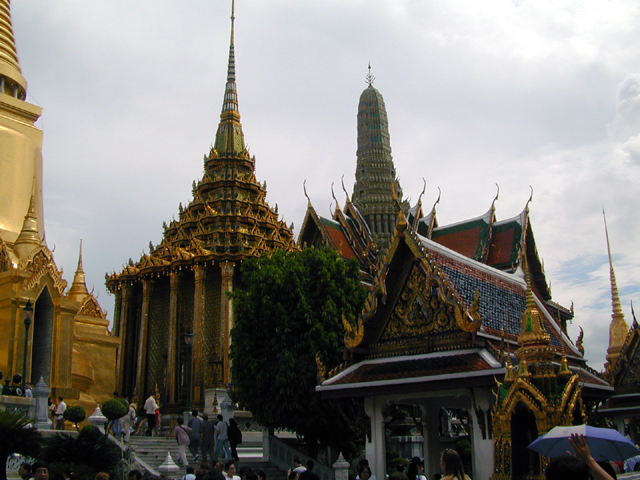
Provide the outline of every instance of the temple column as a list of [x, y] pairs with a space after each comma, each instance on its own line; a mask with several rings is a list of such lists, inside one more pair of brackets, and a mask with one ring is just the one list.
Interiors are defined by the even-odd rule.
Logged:
[[149, 311], [151, 288], [151, 282], [147, 279], [142, 279], [142, 308], [141, 312], [137, 353], [137, 366], [135, 383], [136, 395], [140, 404], [145, 401], [145, 386], [146, 382], [145, 375], [146, 360], [148, 355], [146, 342], [148, 334]]
[[119, 391], [123, 391], [123, 373], [124, 369], [123, 360], [126, 350], [127, 335], [126, 334], [126, 327], [129, 315], [129, 307], [132, 287], [129, 285], [124, 285], [116, 292], [116, 309], [119, 315], [114, 317], [118, 326], [118, 330], [116, 334], [120, 334], [120, 344], [116, 353], [116, 370], [117, 374], [116, 385]]
[[171, 271], [170, 276], [169, 333], [167, 356], [167, 370], [166, 387], [168, 391], [166, 395], [169, 404], [176, 403], [176, 354], [178, 334], [178, 304], [179, 274], [177, 271]]
[[221, 316], [223, 327], [223, 344], [224, 352], [223, 359], [224, 363], [223, 382], [227, 385], [231, 380], [230, 364], [229, 355], [231, 338], [230, 333], [233, 326], [233, 309], [229, 294], [233, 291], [233, 276], [235, 263], [226, 261], [221, 263], [221, 274], [222, 278], [221, 285]]
[[193, 387], [192, 398], [194, 402], [199, 404], [203, 399], [202, 394], [204, 386], [204, 373], [203, 364], [206, 359], [202, 359], [204, 328], [204, 282], [206, 275], [206, 271], [204, 265], [195, 265], [194, 270], [195, 287], [194, 292], [193, 321], [192, 331], [194, 335], [195, 343], [192, 350], [192, 378], [190, 383]]

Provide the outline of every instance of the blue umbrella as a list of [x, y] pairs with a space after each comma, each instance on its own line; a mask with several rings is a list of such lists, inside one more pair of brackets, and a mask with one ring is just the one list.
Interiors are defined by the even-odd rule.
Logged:
[[605, 428], [601, 428], [584, 425], [576, 426], [559, 426], [555, 427], [532, 442], [528, 447], [547, 457], [557, 457], [568, 452], [576, 454], [569, 441], [571, 434], [584, 435], [591, 454], [596, 461], [623, 461], [628, 458], [639, 455], [640, 451], [631, 441], [616, 430]]

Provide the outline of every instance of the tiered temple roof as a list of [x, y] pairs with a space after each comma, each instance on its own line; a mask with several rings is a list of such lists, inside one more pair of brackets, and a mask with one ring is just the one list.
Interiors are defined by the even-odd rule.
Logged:
[[204, 176], [192, 187], [193, 199], [186, 207], [179, 206], [179, 218], [163, 225], [163, 239], [158, 245], [149, 244], [149, 254], [143, 255], [137, 263], [132, 261], [118, 274], [107, 275], [107, 284], [113, 291], [119, 282], [146, 272], [166, 272], [175, 266], [216, 261], [237, 261], [281, 248], [290, 250], [296, 248], [292, 231], [271, 207], [266, 203], [266, 184], [260, 184], [255, 177], [255, 157], [250, 155], [245, 145], [239, 111], [236, 85], [233, 15], [226, 86], [221, 114], [214, 145], [204, 159]]

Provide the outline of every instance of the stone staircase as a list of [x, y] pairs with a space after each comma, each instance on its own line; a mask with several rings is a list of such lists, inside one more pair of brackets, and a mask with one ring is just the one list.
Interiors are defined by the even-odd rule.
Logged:
[[[168, 452], [170, 452], [174, 462], [179, 465], [178, 446], [175, 437], [159, 437], [131, 436], [128, 446], [134, 449], [136, 457], [140, 459], [157, 472], [158, 467], [165, 461]], [[237, 447], [239, 460], [236, 464], [237, 472], [243, 466], [247, 466], [254, 470], [259, 469], [264, 470], [269, 480], [286, 480], [286, 473], [273, 466], [268, 462], [263, 461], [262, 434], [250, 432], [243, 432], [243, 443]], [[192, 466], [197, 466], [187, 448], [187, 458]]]

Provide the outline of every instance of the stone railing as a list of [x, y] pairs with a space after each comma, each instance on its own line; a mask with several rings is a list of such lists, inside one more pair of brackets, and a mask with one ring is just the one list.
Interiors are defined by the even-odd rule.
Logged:
[[36, 418], [36, 398], [31, 398], [14, 396], [4, 395], [0, 395], [0, 410], [6, 410], [14, 413], [18, 413], [29, 418]]
[[[280, 440], [273, 436], [269, 436], [269, 458], [272, 464], [276, 466], [285, 472], [292, 467], [294, 456], [298, 456], [304, 466], [310, 457], [301, 453]], [[322, 480], [334, 480], [336, 475], [334, 469], [321, 464], [315, 459], [311, 459], [315, 462], [314, 470]]]

